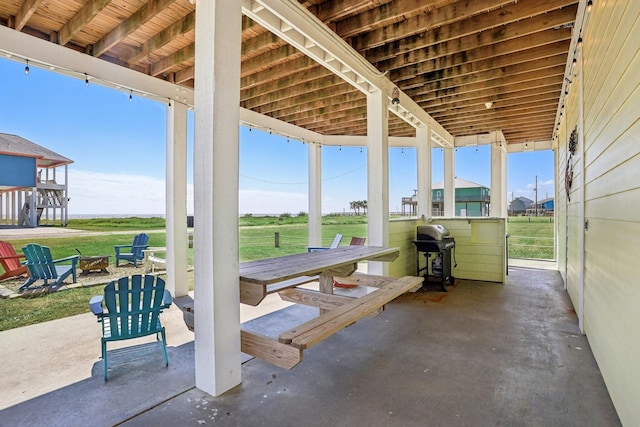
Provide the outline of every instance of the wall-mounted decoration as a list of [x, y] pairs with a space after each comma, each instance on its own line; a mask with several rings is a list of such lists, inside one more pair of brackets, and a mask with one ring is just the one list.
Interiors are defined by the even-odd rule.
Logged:
[[577, 125], [572, 132], [569, 139], [568, 148], [571, 155], [575, 154], [576, 148], [577, 148], [578, 138]]
[[570, 201], [570, 194], [572, 185], [573, 177], [573, 156], [576, 152], [578, 140], [578, 136], [577, 125], [572, 132], [569, 139], [568, 146], [568, 150], [567, 163], [565, 171], [565, 188], [566, 192], [567, 200]]

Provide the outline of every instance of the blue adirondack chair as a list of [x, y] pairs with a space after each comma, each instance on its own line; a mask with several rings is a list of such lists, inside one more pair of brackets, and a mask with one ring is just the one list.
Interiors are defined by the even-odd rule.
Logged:
[[338, 232], [335, 236], [333, 241], [330, 247], [308, 247], [307, 250], [308, 252], [312, 252], [324, 250], [333, 249], [338, 247], [342, 239], [343, 235], [339, 233]]
[[[143, 250], [147, 249], [149, 236], [144, 233], [142, 233], [135, 236], [132, 245], [119, 245], [114, 247], [116, 255], [116, 266], [118, 266], [120, 260], [123, 260], [131, 262], [137, 267], [137, 262], [143, 260], [144, 256]], [[123, 251], [128, 248], [129, 252]]]
[[[71, 275], [75, 284], [77, 280], [76, 273], [76, 265], [80, 256], [76, 255], [56, 260], [53, 260], [49, 247], [32, 243], [22, 248], [22, 250], [26, 258], [25, 264], [29, 273], [30, 277], [19, 289], [21, 291], [48, 286], [50, 291], [57, 290], [68, 276]], [[44, 285], [38, 286], [32, 286], [37, 280], [44, 280]]]
[[[161, 324], [159, 316], [163, 310], [169, 308], [172, 302], [172, 297], [169, 291], [165, 289], [165, 281], [161, 278], [151, 275], [135, 275], [131, 277], [124, 277], [109, 283], [104, 290], [104, 295], [95, 296], [90, 299], [90, 308], [102, 324], [102, 337], [101, 341], [104, 370], [104, 379], [107, 380], [107, 342], [131, 339], [156, 334], [156, 339], [161, 342], [165, 366], [168, 366], [168, 358], [166, 348], [166, 338], [165, 329]], [[103, 301], [107, 311], [103, 311]]]

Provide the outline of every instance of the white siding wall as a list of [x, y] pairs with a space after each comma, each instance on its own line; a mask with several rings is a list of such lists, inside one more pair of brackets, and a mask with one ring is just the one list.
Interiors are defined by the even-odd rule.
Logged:
[[[566, 243], [564, 255], [567, 263], [566, 268], [566, 287], [579, 315], [580, 283], [580, 262], [581, 252], [580, 235], [583, 229], [581, 222], [582, 196], [581, 189], [582, 177], [582, 144], [579, 143], [572, 157], [573, 171], [573, 178], [570, 190], [570, 200], [564, 200], [565, 211]], [[561, 164], [563, 181], [563, 194], [566, 199], [565, 176], [569, 156], [567, 144], [571, 134], [578, 124], [579, 100], [579, 90], [580, 80], [579, 76], [575, 76], [572, 83], [565, 113], [567, 120], [562, 124], [564, 135], [563, 143], [561, 150], [563, 160]], [[581, 131], [578, 125], [578, 133]]]
[[457, 267], [452, 269], [452, 274], [455, 278], [498, 282], [503, 283], [506, 278], [506, 236], [505, 219], [499, 218], [452, 218], [434, 220], [434, 223], [441, 224], [450, 232], [456, 243], [456, 253]]
[[416, 276], [416, 247], [412, 242], [416, 237], [416, 233], [417, 227], [424, 224], [424, 220], [420, 219], [403, 220], [403, 219], [390, 221], [389, 226], [389, 247], [400, 247], [400, 254], [398, 258], [389, 265], [389, 276], [394, 277], [401, 277], [407, 275]]
[[[567, 287], [575, 306], [579, 307], [578, 280], [580, 273], [580, 234], [583, 226], [579, 222], [580, 195], [584, 187], [585, 218], [588, 222], [588, 229], [585, 233], [584, 304], [584, 329], [622, 423], [634, 426], [640, 419], [640, 332], [640, 262], [638, 250], [640, 231], [640, 1], [610, 0], [606, 2], [596, 1], [583, 34], [584, 143], [578, 146], [575, 166], [573, 191], [567, 214], [568, 245], [564, 247], [564, 211], [559, 213], [559, 259], [562, 272], [565, 249], [567, 254]], [[564, 172], [569, 134], [578, 121], [579, 101], [577, 78], [572, 86], [569, 106], [558, 147], [559, 209], [564, 206]], [[584, 150], [585, 173], [583, 177], [580, 153]]]

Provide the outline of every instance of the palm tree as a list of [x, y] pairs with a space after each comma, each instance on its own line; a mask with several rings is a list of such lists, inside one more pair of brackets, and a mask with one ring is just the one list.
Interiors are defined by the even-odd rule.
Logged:
[[356, 201], [351, 201], [350, 204], [350, 209], [354, 211], [354, 214], [357, 214], [357, 209], [359, 208], [358, 206], [358, 202]]

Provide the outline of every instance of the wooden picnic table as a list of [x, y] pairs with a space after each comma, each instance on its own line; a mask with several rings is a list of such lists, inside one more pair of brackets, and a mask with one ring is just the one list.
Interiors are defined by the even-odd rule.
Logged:
[[[354, 275], [359, 261], [393, 261], [399, 256], [399, 248], [346, 246], [333, 249], [240, 263], [240, 301], [245, 304], [258, 305], [268, 294], [277, 292], [282, 299], [319, 308], [320, 316], [283, 332], [276, 339], [241, 329], [242, 351], [285, 369], [290, 369], [302, 360], [303, 351], [366, 316], [378, 314], [386, 304], [405, 292], [418, 290], [422, 284], [422, 277], [407, 276], [400, 278], [366, 275]], [[358, 298], [333, 294], [333, 276], [351, 276], [352, 282], [378, 289]], [[298, 286], [315, 280], [319, 281], [319, 291], [298, 288]]]
[[348, 276], [355, 272], [360, 261], [393, 261], [398, 257], [400, 249], [370, 246], [342, 246], [334, 249], [290, 255], [241, 263], [240, 268], [240, 276], [241, 302], [250, 305], [257, 305], [269, 294], [291, 287], [317, 280], [320, 282], [320, 290], [331, 295], [333, 287], [333, 276]]

